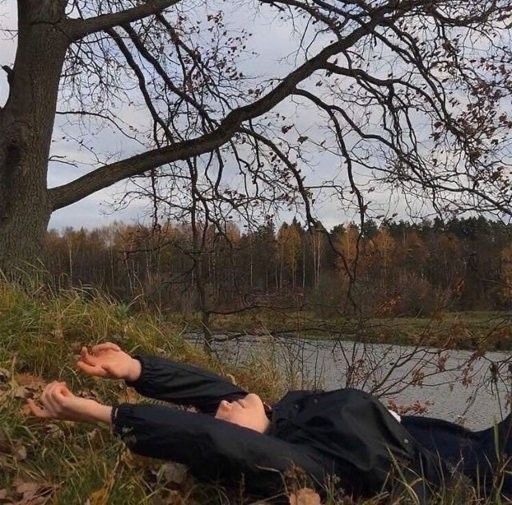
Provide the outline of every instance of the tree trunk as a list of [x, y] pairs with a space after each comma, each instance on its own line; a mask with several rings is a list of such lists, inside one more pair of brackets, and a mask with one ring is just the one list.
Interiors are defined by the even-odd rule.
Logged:
[[303, 240], [302, 245], [302, 287], [303, 291], [305, 291], [306, 281], [306, 242], [307, 241]]
[[18, 46], [14, 67], [8, 74], [9, 95], [4, 107], [0, 111], [0, 269], [8, 272], [21, 265], [28, 263], [35, 264], [42, 254], [46, 230], [53, 207], [47, 189], [47, 169], [62, 65], [69, 42], [60, 24], [64, 16], [64, 2], [60, 0], [19, 0], [18, 5]]
[[28, 159], [33, 153], [25, 150], [27, 156], [19, 156], [11, 142], [9, 147], [0, 152], [0, 271], [7, 273], [16, 273], [18, 269], [34, 265], [41, 259], [44, 248], [44, 240], [51, 211], [51, 207], [46, 188], [46, 180], [42, 181], [34, 169], [35, 164]]

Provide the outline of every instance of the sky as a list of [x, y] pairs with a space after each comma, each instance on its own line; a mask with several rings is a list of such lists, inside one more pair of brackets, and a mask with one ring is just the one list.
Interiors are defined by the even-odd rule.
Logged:
[[[133, 202], [127, 208], [120, 209], [114, 204], [127, 188], [127, 182], [122, 182], [94, 194], [53, 214], [50, 223], [50, 228], [81, 227], [94, 227], [103, 225], [113, 221], [143, 221], [147, 219], [146, 206], [139, 202]], [[252, 47], [260, 54], [256, 69], [250, 60], [242, 64], [250, 74], [257, 75], [279, 76], [284, 73], [283, 59], [293, 52], [294, 46], [290, 39], [289, 26], [275, 21], [272, 16], [259, 16], [258, 25], [249, 41]], [[62, 141], [61, 133], [79, 134], [74, 128], [70, 131], [62, 117], [57, 116], [51, 154], [66, 157], [79, 163], [77, 167], [58, 162], [51, 162], [48, 177], [48, 187], [54, 187], [68, 182], [82, 175], [91, 169], [91, 155], [77, 145]], [[104, 132], [94, 137], [90, 136], [88, 145], [92, 151], [99, 153], [112, 152], [123, 158], [136, 153], [136, 148], [110, 131]], [[4, 33], [0, 41], [0, 65], [12, 65], [15, 56], [16, 41], [13, 35]], [[8, 0], [0, 4], [0, 27], [14, 28], [16, 24], [16, 1]], [[125, 107], [121, 115], [127, 124], [140, 124], [140, 109]], [[339, 211], [328, 204], [320, 202], [318, 206], [319, 213], [324, 216], [338, 215]], [[4, 76], [0, 74], [0, 104], [5, 101], [7, 94], [7, 84]], [[251, 26], [252, 21], [247, 13], [247, 18], [238, 20], [242, 26]], [[295, 213], [284, 213], [282, 218], [287, 220], [292, 218]], [[308, 131], [309, 124], [302, 124], [303, 131]], [[341, 220], [336, 217], [332, 218], [333, 225]]]
[[[56, 162], [51, 162], [48, 177], [48, 187], [58, 186], [77, 178], [93, 168], [91, 153], [111, 156], [115, 159], [127, 157], [138, 152], [137, 147], [113, 132], [105, 130], [87, 137], [88, 150], [81, 148], [75, 143], [64, 141], [62, 133], [73, 136], [79, 134], [75, 127], [69, 127], [62, 116], [57, 116], [51, 154], [66, 157], [77, 162], [77, 166]], [[242, 9], [235, 21], [241, 26], [250, 26], [254, 34], [249, 40], [250, 47], [259, 53], [257, 64], [249, 58], [242, 63], [242, 69], [251, 75], [279, 77], [290, 68], [295, 43], [289, 32], [290, 26], [262, 10], [256, 24], [251, 13]], [[97, 227], [114, 221], [143, 222], [148, 220], [146, 206], [136, 201], [121, 210], [114, 204], [126, 189], [132, 188], [124, 181], [94, 194], [53, 214], [50, 223], [50, 228], [81, 227]], [[354, 213], [348, 212], [334, 199], [329, 197], [317, 200], [316, 213], [327, 228], [356, 217]], [[330, 156], [312, 156], [308, 174], [310, 183], [328, 179], [335, 179], [340, 176], [339, 163]], [[393, 194], [376, 188], [372, 198], [383, 215], [405, 214], [406, 201]], [[294, 118], [298, 131], [321, 140], [323, 132], [312, 127], [315, 112], [312, 108], [310, 114], [306, 112]], [[0, 65], [11, 65], [14, 59], [16, 44], [14, 37], [4, 34], [0, 41]], [[16, 1], [4, 0], [0, 5], [0, 27], [16, 27]], [[126, 123], [136, 126], [144, 123], [144, 116], [138, 108], [127, 105], [119, 112]], [[0, 74], [0, 103], [4, 102], [7, 92], [5, 76]], [[295, 107], [290, 102], [277, 109], [289, 116], [293, 116]], [[281, 214], [283, 220], [290, 220], [295, 216], [293, 211]], [[418, 213], [429, 209], [418, 207]]]

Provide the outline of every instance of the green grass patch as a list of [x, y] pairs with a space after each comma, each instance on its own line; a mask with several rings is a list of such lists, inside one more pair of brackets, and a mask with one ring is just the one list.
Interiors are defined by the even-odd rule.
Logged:
[[[13, 503], [23, 499], [28, 503], [83, 504], [107, 504], [182, 503], [223, 503], [228, 495], [219, 487], [203, 486], [189, 478], [179, 484], [170, 480], [162, 462], [133, 456], [115, 439], [107, 428], [64, 422], [42, 422], [28, 416], [24, 409], [26, 398], [38, 395], [47, 383], [57, 379], [66, 381], [74, 392], [109, 404], [126, 400], [127, 388], [119, 382], [99, 380], [81, 375], [75, 370], [75, 362], [81, 346], [107, 341], [116, 342], [129, 352], [140, 351], [162, 355], [203, 366], [229, 376], [243, 387], [260, 392], [266, 401], [273, 401], [283, 392], [284, 382], [273, 366], [263, 356], [235, 369], [220, 363], [179, 337], [184, 328], [177, 324], [164, 323], [157, 316], [140, 313], [131, 313], [111, 299], [91, 290], [71, 290], [55, 294], [45, 289], [28, 291], [0, 282], [0, 420], [0, 504], [5, 494]], [[255, 366], [260, 374], [254, 374]]]

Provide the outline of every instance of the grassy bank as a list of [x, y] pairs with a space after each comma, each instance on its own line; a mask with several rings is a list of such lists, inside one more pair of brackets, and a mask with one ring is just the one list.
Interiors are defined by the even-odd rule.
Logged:
[[[222, 489], [199, 485], [189, 477], [184, 478], [175, 467], [131, 455], [106, 429], [91, 425], [62, 422], [41, 422], [28, 416], [25, 406], [26, 398], [38, 395], [47, 383], [57, 379], [66, 381], [72, 390], [107, 403], [137, 400], [136, 395], [117, 382], [96, 380], [78, 374], [74, 369], [75, 355], [82, 346], [108, 340], [115, 341], [128, 351], [142, 350], [205, 366], [224, 374], [231, 374], [234, 380], [245, 387], [259, 391], [269, 402], [282, 392], [283, 386], [281, 379], [269, 362], [262, 357], [261, 361], [235, 370], [223, 367], [184, 342], [169, 325], [162, 326], [157, 319], [139, 314], [131, 316], [114, 303], [94, 293], [73, 291], [56, 296], [40, 290], [30, 295], [5, 284], [0, 284], [0, 428], [0, 503], [31, 503], [79, 504], [208, 503], [230, 503]], [[256, 365], [259, 373], [254, 374]]]
[[[507, 312], [443, 312], [429, 318], [421, 317], [367, 318], [363, 319], [347, 318], [318, 318], [310, 311], [286, 311], [256, 310], [228, 316], [215, 315], [211, 317], [210, 324], [212, 333], [217, 334], [280, 335], [295, 336], [303, 338], [355, 340], [368, 342], [407, 345], [421, 345], [451, 349], [512, 350], [512, 316]], [[166, 317], [172, 324], [193, 332], [201, 332], [203, 328], [200, 316], [196, 314], [184, 315], [171, 314]]]
[[[96, 380], [77, 374], [74, 367], [75, 357], [81, 346], [108, 340], [117, 342], [128, 351], [142, 350], [205, 366], [231, 377], [244, 387], [259, 392], [268, 402], [276, 399], [285, 389], [284, 380], [269, 357], [261, 354], [256, 361], [235, 369], [222, 366], [198, 350], [187, 345], [178, 335], [184, 328], [181, 324], [174, 325], [144, 314], [130, 315], [126, 309], [94, 292], [84, 291], [71, 291], [54, 295], [43, 288], [34, 289], [30, 294], [9, 285], [0, 283], [0, 432], [0, 503], [88, 505], [119, 504], [237, 504], [262, 503], [240, 493], [198, 483], [175, 465], [134, 456], [103, 427], [65, 422], [41, 422], [28, 416], [25, 404], [28, 397], [37, 397], [46, 384], [54, 379], [66, 380], [73, 391], [107, 403], [138, 400], [132, 391], [117, 382]], [[325, 505], [350, 505], [353, 501], [340, 495], [334, 486]], [[438, 499], [439, 503], [461, 503], [459, 493], [449, 493]], [[415, 503], [405, 491], [396, 503]], [[466, 503], [484, 503], [474, 498]], [[359, 503], [376, 504], [377, 499]]]

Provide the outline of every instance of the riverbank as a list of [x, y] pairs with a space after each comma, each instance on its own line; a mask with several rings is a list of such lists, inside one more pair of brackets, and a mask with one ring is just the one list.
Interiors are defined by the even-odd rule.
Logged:
[[[445, 312], [429, 318], [398, 317], [392, 318], [318, 318], [310, 311], [282, 311], [258, 310], [232, 315], [211, 315], [210, 320], [210, 331], [216, 339], [233, 338], [242, 335], [271, 335], [305, 339], [334, 339], [403, 345], [417, 345], [449, 349], [492, 351], [512, 350], [512, 314], [505, 312]], [[181, 315], [172, 314], [165, 316], [172, 324], [185, 328], [186, 332], [202, 333], [204, 328], [199, 314]]]
[[135, 456], [104, 427], [55, 421], [42, 422], [28, 415], [26, 399], [39, 397], [46, 384], [56, 379], [67, 382], [70, 389], [81, 396], [93, 398], [107, 404], [141, 400], [133, 390], [118, 382], [98, 380], [78, 374], [75, 367], [76, 356], [82, 346], [112, 340], [130, 352], [141, 351], [171, 357], [175, 360], [197, 364], [228, 376], [245, 388], [259, 392], [269, 403], [281, 395], [285, 386], [278, 373], [263, 360], [256, 360], [234, 367], [219, 363], [179, 337], [179, 329], [164, 325], [156, 318], [142, 313], [130, 315], [120, 306], [97, 293], [70, 291], [55, 296], [41, 288], [30, 294], [0, 282], [0, 503], [95, 505], [186, 504], [235, 503], [239, 491], [232, 493], [219, 487], [199, 484], [177, 465]]
[[[92, 291], [69, 291], [54, 295], [41, 286], [29, 293], [0, 282], [0, 429], [0, 503], [43, 505], [47, 504], [132, 505], [146, 504], [227, 505], [262, 503], [238, 490], [232, 491], [216, 486], [200, 484], [176, 465], [134, 456], [105, 427], [54, 421], [41, 422], [29, 416], [26, 407], [26, 398], [37, 398], [47, 383], [57, 379], [65, 381], [74, 392], [109, 404], [140, 399], [132, 390], [117, 382], [97, 380], [79, 375], [74, 368], [75, 357], [81, 346], [108, 340], [116, 342], [129, 352], [145, 351], [204, 366], [225, 375], [249, 390], [258, 391], [265, 400], [271, 402], [281, 395], [287, 386], [282, 376], [264, 353], [237, 367], [220, 363], [187, 343], [179, 336], [183, 328], [144, 313], [129, 314], [124, 307]], [[355, 505], [354, 501], [342, 495], [339, 489], [329, 490], [324, 505]], [[461, 503], [461, 496], [450, 491], [441, 498], [441, 503]], [[475, 490], [467, 489], [464, 502], [483, 504]], [[401, 503], [414, 503], [414, 499], [405, 490]], [[377, 505], [378, 500], [363, 500], [356, 505]]]

